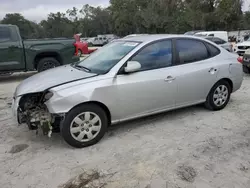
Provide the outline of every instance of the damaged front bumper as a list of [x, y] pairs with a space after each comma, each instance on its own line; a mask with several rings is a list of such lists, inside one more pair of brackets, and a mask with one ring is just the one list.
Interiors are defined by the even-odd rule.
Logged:
[[57, 130], [60, 129], [60, 123], [62, 118], [59, 116], [55, 114], [51, 114], [44, 103], [38, 104], [32, 104], [35, 105], [28, 109], [24, 108], [24, 104], [22, 103], [26, 103], [24, 99], [22, 97], [24, 96], [17, 96], [19, 97], [14, 97], [12, 101], [12, 112], [14, 119], [14, 120], [18, 122], [18, 124], [27, 124], [28, 128], [31, 130], [37, 130], [41, 129], [42, 130], [44, 135], [48, 135], [50, 137], [52, 133], [53, 130]]
[[19, 109], [19, 104], [21, 97], [13, 97], [12, 102], [12, 107], [11, 105], [13, 119], [19, 123], [20, 124], [21, 123], [20, 120], [18, 111]]

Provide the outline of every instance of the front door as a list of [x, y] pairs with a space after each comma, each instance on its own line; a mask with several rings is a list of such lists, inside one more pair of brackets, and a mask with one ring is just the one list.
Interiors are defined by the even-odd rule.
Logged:
[[179, 65], [175, 66], [177, 71], [176, 74], [176, 80], [178, 91], [176, 101], [176, 106], [178, 107], [182, 106], [186, 106], [197, 103], [204, 102], [206, 99], [208, 93], [217, 80], [217, 74], [219, 70], [218, 64], [216, 60], [213, 60], [213, 57], [210, 57], [211, 55], [203, 42], [199, 40], [189, 39], [176, 39], [176, 49]]
[[0, 28], [0, 71], [8, 71], [19, 70], [23, 70], [25, 69], [25, 65], [24, 54], [22, 44], [19, 38], [15, 27], [9, 27], [3, 26], [1, 27]]
[[118, 74], [115, 81], [116, 88], [118, 92], [119, 99], [119, 103], [116, 105], [119, 105], [121, 109], [120, 119], [122, 120], [145, 115], [152, 113], [161, 111], [167, 109], [173, 108], [175, 105], [175, 98], [177, 90], [177, 86], [175, 80], [175, 74], [174, 67], [172, 67], [172, 44], [171, 40], [164, 40], [149, 45], [144, 48], [136, 55], [129, 60], [132, 61], [136, 61], [140, 63], [142, 67], [140, 71], [134, 73], [128, 74]]

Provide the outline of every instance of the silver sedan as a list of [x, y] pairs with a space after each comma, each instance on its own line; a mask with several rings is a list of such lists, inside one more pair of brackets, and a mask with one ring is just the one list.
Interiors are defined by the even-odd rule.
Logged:
[[242, 65], [236, 61], [237, 56], [224, 50], [215, 44], [205, 39], [190, 36], [170, 35], [146, 35], [113, 41], [84, 60], [74, 64], [59, 67], [35, 75], [23, 81], [16, 89], [13, 101], [13, 111], [19, 123], [26, 123], [31, 130], [42, 130], [45, 135], [51, 136], [52, 132], [60, 131], [66, 142], [72, 146], [80, 148], [96, 144], [104, 135], [109, 125], [179, 108], [202, 103], [210, 110], [221, 110], [228, 104], [231, 94], [240, 88], [243, 80]]

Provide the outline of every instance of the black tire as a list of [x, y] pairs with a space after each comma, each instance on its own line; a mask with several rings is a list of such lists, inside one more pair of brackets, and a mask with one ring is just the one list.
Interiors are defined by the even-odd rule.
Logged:
[[245, 66], [244, 64], [243, 67], [243, 72], [247, 74], [249, 74], [250, 72], [250, 71], [249, 67]]
[[[102, 139], [106, 132], [108, 125], [108, 120], [106, 112], [100, 107], [98, 105], [92, 104], [83, 104], [83, 105], [73, 108], [66, 116], [64, 121], [61, 126], [61, 133], [65, 141], [70, 145], [77, 148], [82, 148], [87, 147], [93, 145], [97, 143]], [[80, 114], [81, 114], [85, 112], [90, 112], [94, 113], [99, 116], [101, 123], [101, 127], [99, 132], [92, 140], [81, 142], [75, 139], [72, 135], [70, 129], [72, 121]]]
[[53, 68], [60, 66], [59, 60], [58, 62], [55, 58], [51, 57], [47, 57], [45, 58], [44, 58], [40, 60], [39, 61], [37, 67], [38, 72], [40, 72]]
[[78, 50], [78, 56], [81, 57], [82, 56], [82, 52], [79, 48]]
[[[232, 93], [232, 89], [229, 83], [225, 80], [222, 80], [218, 82], [213, 86], [208, 95], [205, 103], [205, 107], [210, 110], [214, 111], [218, 111], [224, 109], [227, 105], [230, 99], [231, 93]], [[225, 86], [227, 89], [228, 93], [227, 97], [225, 101], [222, 105], [219, 106], [215, 104], [214, 98], [214, 94], [215, 94], [217, 88], [223, 86]]]

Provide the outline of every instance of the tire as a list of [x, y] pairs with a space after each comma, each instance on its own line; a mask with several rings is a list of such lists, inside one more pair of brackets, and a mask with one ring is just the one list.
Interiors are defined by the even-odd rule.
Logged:
[[[205, 104], [206, 108], [213, 111], [218, 111], [224, 109], [227, 105], [230, 99], [231, 94], [232, 90], [232, 89], [229, 83], [225, 80], [222, 80], [218, 82], [213, 86], [208, 95]], [[220, 91], [222, 92], [217, 92]], [[227, 96], [226, 94], [227, 92]]]
[[82, 52], [79, 48], [78, 50], [78, 56], [81, 57], [82, 56]]
[[245, 66], [244, 64], [243, 67], [243, 72], [247, 74], [249, 74], [250, 72], [250, 71], [249, 67]]
[[60, 66], [59, 60], [58, 62], [55, 58], [49, 57], [46, 58], [44, 58], [39, 61], [37, 67], [38, 72], [40, 72], [53, 68]]
[[[70, 145], [76, 148], [82, 148], [90, 146], [95, 144], [99, 142], [103, 137], [104, 136], [108, 126], [108, 120], [106, 112], [100, 107], [98, 105], [92, 104], [83, 104], [83, 105], [73, 108], [66, 116], [64, 121], [61, 126], [61, 133], [65, 141]], [[92, 134], [93, 138], [89, 138]]]

